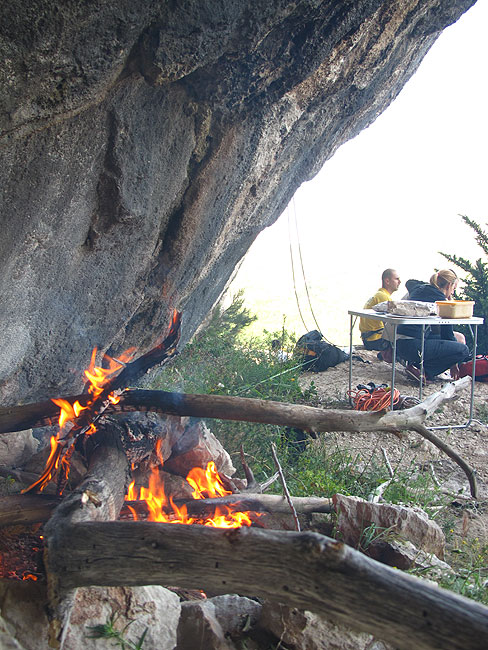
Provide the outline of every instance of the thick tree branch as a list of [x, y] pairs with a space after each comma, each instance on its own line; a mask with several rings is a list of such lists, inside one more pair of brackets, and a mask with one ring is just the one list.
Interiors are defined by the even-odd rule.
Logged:
[[63, 526], [54, 540], [49, 540], [49, 572], [56, 574], [64, 588], [93, 585], [130, 586], [149, 584], [174, 585], [184, 588], [198, 588], [213, 593], [234, 593], [265, 598], [315, 612], [350, 627], [368, 632], [403, 649], [483, 650], [488, 636], [488, 608], [374, 561], [341, 543], [315, 533], [278, 532], [247, 528], [220, 530], [207, 527], [137, 522], [93, 523]]
[[[441, 447], [436, 436], [428, 437], [425, 433], [425, 421], [440, 405], [471, 385], [471, 377], [465, 377], [457, 381], [446, 385], [441, 390], [430, 396], [420, 404], [403, 411], [362, 412], [353, 410], [323, 409], [308, 406], [238, 397], [210, 395], [198, 395], [134, 389], [123, 392], [119, 404], [111, 407], [105, 412], [130, 411], [154, 411], [167, 414], [239, 421], [247, 421], [295, 427], [313, 433], [332, 431], [365, 432], [388, 432], [398, 434], [406, 430], [414, 430], [428, 438], [442, 450], [464, 470], [470, 483], [472, 496], [478, 497], [474, 472], [465, 461], [459, 462], [460, 456], [443, 441]], [[0, 432], [6, 432], [5, 426], [15, 426], [15, 419], [22, 422], [22, 429], [26, 426], [27, 418], [21, 416], [21, 409], [28, 408], [29, 418], [40, 414], [41, 405], [28, 405], [28, 407], [0, 409]], [[58, 407], [54, 405], [54, 409], [49, 405], [49, 418]], [[40, 426], [39, 420], [34, 423], [30, 420], [30, 426]]]
[[[230, 420], [258, 422], [295, 427], [314, 432], [333, 431], [385, 431], [397, 433], [423, 423], [440, 405], [471, 385], [471, 377], [465, 377], [443, 387], [440, 391], [430, 396], [420, 404], [403, 411], [362, 412], [353, 410], [329, 409], [256, 399], [227, 396], [189, 394], [147, 390], [129, 389], [122, 394], [120, 404], [107, 407], [106, 414], [121, 411], [154, 411], [173, 415]], [[50, 401], [20, 406], [0, 408], [0, 433], [12, 432], [34, 427], [46, 426], [56, 423], [59, 415], [59, 407]], [[77, 398], [83, 406], [86, 395], [63, 397], [72, 404]]]

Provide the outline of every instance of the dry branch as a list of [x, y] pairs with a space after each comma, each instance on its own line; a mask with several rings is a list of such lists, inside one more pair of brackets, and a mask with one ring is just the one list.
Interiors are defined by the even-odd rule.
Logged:
[[301, 531], [300, 524], [297, 513], [287, 486], [283, 471], [277, 455], [275, 443], [271, 442], [271, 447], [273, 458], [276, 466], [286, 499], [288, 503], [293, 516], [294, 521], [295, 525], [295, 529], [299, 532]]
[[[459, 465], [467, 475], [470, 484], [472, 497], [478, 498], [475, 474], [473, 470], [454, 450], [425, 428], [425, 419], [444, 402], [471, 385], [471, 377], [465, 377], [457, 381], [446, 385], [438, 392], [430, 396], [420, 404], [403, 411], [362, 412], [353, 410], [323, 409], [309, 406], [237, 397], [209, 395], [199, 395], [143, 390], [128, 390], [123, 393], [120, 403], [110, 408], [110, 411], [154, 411], [166, 414], [239, 421], [247, 421], [295, 427], [314, 433], [329, 431], [368, 432], [388, 432], [398, 434], [406, 430], [414, 430], [428, 439]], [[0, 432], [6, 432], [5, 426], [15, 426], [15, 418], [22, 421], [22, 429], [27, 425], [27, 419], [21, 415], [21, 409], [27, 408], [30, 414], [39, 414], [39, 408], [29, 405], [25, 407], [10, 407], [0, 410]], [[30, 426], [40, 426], [40, 420], [34, 422], [30, 421]]]
[[[174, 499], [175, 504], [179, 509], [185, 504], [189, 516], [197, 517], [204, 515], [212, 516], [217, 507], [230, 506], [235, 510], [244, 512], [248, 511], [268, 513], [290, 513], [290, 507], [286, 499], [279, 495], [255, 494], [246, 492], [213, 499]], [[48, 521], [53, 511], [60, 502], [59, 497], [41, 494], [15, 495], [0, 497], [0, 528], [17, 524], [26, 525]], [[330, 513], [334, 511], [332, 499], [315, 497], [291, 497], [295, 510], [300, 514], [323, 513]], [[124, 501], [121, 510], [121, 516], [131, 516], [127, 506], [132, 507], [143, 516], [147, 514], [147, 507], [144, 501]], [[162, 507], [162, 512], [169, 513], [173, 511], [168, 507], [167, 511]]]
[[445, 453], [455, 462], [459, 465], [466, 475], [469, 481], [471, 494], [473, 498], [478, 498], [477, 481], [475, 472], [460, 455], [430, 430], [421, 424], [411, 428], [428, 440]]
[[315, 612], [344, 625], [368, 632], [403, 649], [484, 650], [488, 636], [488, 608], [374, 561], [341, 543], [315, 533], [282, 532], [245, 528], [224, 531], [208, 527], [136, 522], [111, 522], [107, 523], [83, 523], [63, 527], [55, 539], [49, 542], [49, 571], [57, 574], [60, 582], [65, 588], [94, 585], [117, 586], [132, 586], [148, 584], [171, 585], [192, 589], [197, 588], [213, 593], [236, 593], [253, 597], [257, 596]]
[[[256, 422], [294, 427], [313, 432], [336, 431], [383, 431], [399, 433], [421, 423], [443, 403], [471, 385], [471, 377], [466, 377], [447, 385], [420, 404], [403, 411], [362, 412], [353, 410], [327, 409], [257, 399], [226, 396], [189, 394], [160, 391], [130, 389], [123, 393], [119, 404], [108, 408], [106, 412], [123, 411], [154, 411], [172, 415]], [[0, 433], [16, 431], [32, 427], [46, 426], [57, 422], [59, 407], [49, 401], [36, 404], [0, 408]], [[78, 398], [82, 406], [86, 395], [63, 397], [72, 404]]]

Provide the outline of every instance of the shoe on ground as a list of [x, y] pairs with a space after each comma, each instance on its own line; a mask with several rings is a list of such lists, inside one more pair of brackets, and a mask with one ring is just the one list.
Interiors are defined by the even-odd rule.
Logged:
[[426, 385], [428, 382], [424, 374], [421, 379], [420, 369], [410, 363], [405, 369], [405, 374], [407, 378], [414, 381], [419, 384], [422, 380], [422, 385]]
[[451, 376], [450, 372], [448, 371], [444, 371], [446, 372], [441, 373], [435, 377], [435, 381], [448, 382], [453, 382], [454, 380]]

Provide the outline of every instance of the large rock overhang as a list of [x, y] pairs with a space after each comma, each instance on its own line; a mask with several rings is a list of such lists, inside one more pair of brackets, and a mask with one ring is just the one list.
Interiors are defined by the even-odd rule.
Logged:
[[0, 400], [4, 404], [24, 402], [80, 389], [82, 370], [93, 346], [116, 353], [132, 344], [144, 352], [165, 331], [174, 307], [183, 311], [182, 342], [188, 340], [223, 290], [234, 269], [259, 232], [277, 219], [300, 184], [313, 176], [340, 145], [364, 129], [392, 102], [441, 31], [471, 6], [474, 0], [323, 0], [184, 0], [177, 2], [118, 0], [94, 1], [10, 0], [0, 16], [1, 89], [0, 120], [0, 172], [2, 236], [0, 240], [1, 294]]

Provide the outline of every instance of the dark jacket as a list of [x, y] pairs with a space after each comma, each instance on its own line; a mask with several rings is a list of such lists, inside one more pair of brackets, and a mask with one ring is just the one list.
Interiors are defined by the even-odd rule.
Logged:
[[[415, 287], [409, 295], [409, 300], [435, 303], [437, 301], [445, 301], [446, 297], [438, 288], [430, 284], [422, 283]], [[456, 339], [451, 325], [433, 325], [425, 328], [425, 338], [450, 340], [455, 341]], [[398, 334], [404, 335], [412, 338], [421, 339], [422, 333], [422, 325], [400, 325], [398, 328]]]

